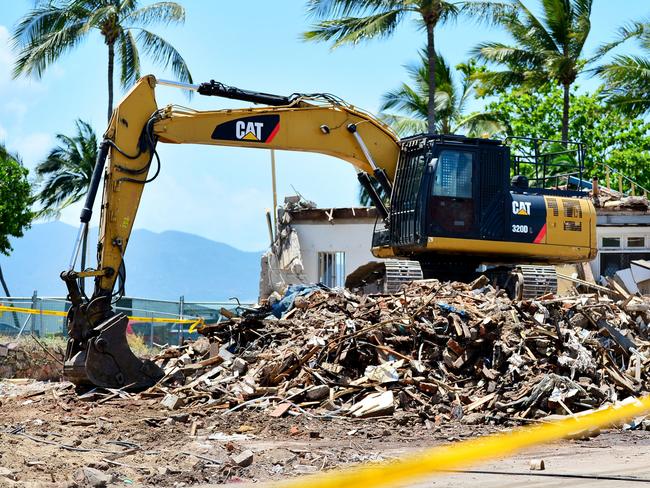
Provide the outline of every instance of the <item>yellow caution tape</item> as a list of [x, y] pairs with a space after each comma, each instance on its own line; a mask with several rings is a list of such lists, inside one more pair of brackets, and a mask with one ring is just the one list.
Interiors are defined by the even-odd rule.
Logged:
[[333, 471], [326, 473], [301, 477], [285, 482], [272, 483], [272, 486], [287, 488], [309, 487], [314, 488], [335, 488], [365, 486], [374, 488], [406, 485], [441, 472], [461, 468], [484, 461], [508, 455], [525, 448], [534, 446], [574, 435], [579, 432], [608, 427], [634, 417], [640, 416], [650, 412], [650, 395], [628, 404], [615, 406], [577, 417], [531, 427], [519, 429], [506, 433], [483, 437], [440, 447], [433, 448], [409, 457], [380, 464], [369, 464]]
[[[205, 323], [203, 318], [181, 319], [158, 317], [150, 317], [128, 316], [130, 321], [153, 323], [167, 323], [190, 324], [189, 332], [192, 333], [203, 328]], [[4, 311], [9, 312], [55, 316], [66, 317], [68, 313], [63, 311], [43, 310], [37, 309], [16, 307], [0, 305], [0, 312]]]

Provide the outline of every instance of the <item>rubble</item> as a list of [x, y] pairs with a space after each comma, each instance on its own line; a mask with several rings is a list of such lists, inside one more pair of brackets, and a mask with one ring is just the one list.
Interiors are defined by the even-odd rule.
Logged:
[[596, 208], [601, 208], [606, 210], [629, 211], [646, 212], [650, 211], [650, 202], [646, 195], [627, 195], [618, 191], [608, 188], [599, 185], [597, 191], [591, 193], [592, 200]]
[[[410, 412], [435, 423], [458, 420], [470, 424], [523, 422], [555, 415], [571, 415], [642, 394], [650, 388], [648, 324], [650, 299], [643, 297], [622, 297], [615, 293], [589, 293], [560, 298], [549, 295], [534, 301], [514, 302], [483, 280], [468, 284], [426, 280], [414, 282], [395, 295], [359, 296], [346, 291], [313, 287], [299, 305], [287, 310], [278, 318], [271, 314], [270, 306], [205, 327], [202, 332], [212, 345], [199, 348], [188, 345], [168, 348], [153, 360], [167, 372], [163, 380], [140, 396], [175, 398], [174, 408], [208, 407], [228, 412], [244, 409], [257, 409], [277, 418], [289, 415], [362, 418]], [[209, 356], [218, 346], [219, 356]]]

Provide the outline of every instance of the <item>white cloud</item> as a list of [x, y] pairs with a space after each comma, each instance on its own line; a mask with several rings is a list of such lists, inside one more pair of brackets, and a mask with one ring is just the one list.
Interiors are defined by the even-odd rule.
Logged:
[[5, 103], [2, 109], [11, 117], [15, 120], [22, 122], [28, 110], [28, 108], [26, 104], [16, 99], [14, 99]]
[[7, 146], [12, 150], [18, 153], [26, 167], [32, 168], [42, 160], [43, 160], [51, 148], [53, 142], [51, 134], [36, 132], [20, 137], [14, 138], [10, 141], [7, 141]]
[[3, 144], [7, 137], [7, 132], [1, 125], [0, 128], [0, 143], [2, 143]]

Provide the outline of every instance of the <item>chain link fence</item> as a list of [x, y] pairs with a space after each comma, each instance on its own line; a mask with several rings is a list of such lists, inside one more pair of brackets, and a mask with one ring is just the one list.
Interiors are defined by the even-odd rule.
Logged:
[[[189, 333], [190, 324], [180, 324], [174, 321], [181, 319], [203, 318], [206, 324], [213, 324], [223, 320], [222, 309], [237, 313], [241, 309], [252, 306], [252, 303], [226, 302], [189, 302], [180, 297], [178, 301], [159, 300], [135, 297], [124, 297], [115, 304], [114, 309], [131, 317], [146, 318], [157, 318], [156, 322], [147, 322], [146, 320], [130, 321], [126, 333], [141, 336], [145, 344], [152, 346], [179, 344], [185, 339], [196, 338], [196, 333]], [[54, 336], [67, 337], [66, 318], [62, 314], [69, 310], [71, 303], [63, 297], [39, 297], [36, 291], [32, 297], [0, 297], [0, 336], [15, 337], [32, 334], [38, 337]], [[33, 313], [10, 310], [15, 307], [17, 309], [32, 309]], [[169, 318], [170, 322], [159, 322], [165, 318]]]

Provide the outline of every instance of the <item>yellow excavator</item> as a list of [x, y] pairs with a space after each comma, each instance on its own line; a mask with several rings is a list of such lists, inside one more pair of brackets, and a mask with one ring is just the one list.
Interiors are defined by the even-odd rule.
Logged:
[[[393, 285], [419, 277], [471, 277], [479, 266], [489, 265], [495, 280], [506, 286], [515, 275], [515, 285], [532, 297], [552, 288], [554, 276], [547, 265], [589, 261], [596, 256], [594, 207], [581, 190], [549, 189], [543, 184], [531, 188], [531, 178], [518, 174], [511, 181], [511, 172], [519, 169], [520, 160], [511, 160], [510, 146], [502, 141], [446, 135], [417, 135], [400, 140], [387, 125], [365, 112], [329, 94], [298, 94], [280, 96], [234, 88], [215, 81], [194, 85], [158, 80], [153, 75], [140, 79], [115, 109], [101, 145], [80, 220], [81, 224], [69, 269], [62, 273], [72, 305], [66, 318], [69, 336], [63, 374], [77, 385], [90, 384], [106, 387], [140, 389], [153, 385], [163, 374], [154, 363], [135, 357], [126, 341], [127, 316], [113, 311], [113, 303], [123, 294], [126, 271], [124, 258], [144, 186], [156, 178], [161, 168], [156, 143], [199, 144], [314, 152], [333, 156], [351, 163], [357, 169], [359, 182], [367, 190], [381, 217], [374, 232], [372, 253], [379, 258], [390, 258], [381, 279]], [[262, 105], [248, 108], [199, 111], [172, 105], [159, 108], [154, 97], [156, 85], [167, 85], [197, 91], [200, 95], [223, 97]], [[93, 205], [103, 175], [104, 180], [97, 253], [98, 265], [93, 269], [74, 270], [83, 237], [87, 233]], [[534, 162], [534, 177], [541, 170], [544, 178], [553, 158]], [[79, 283], [88, 277], [94, 278], [94, 290], [88, 298]], [[378, 270], [371, 267], [354, 275], [358, 285]]]

